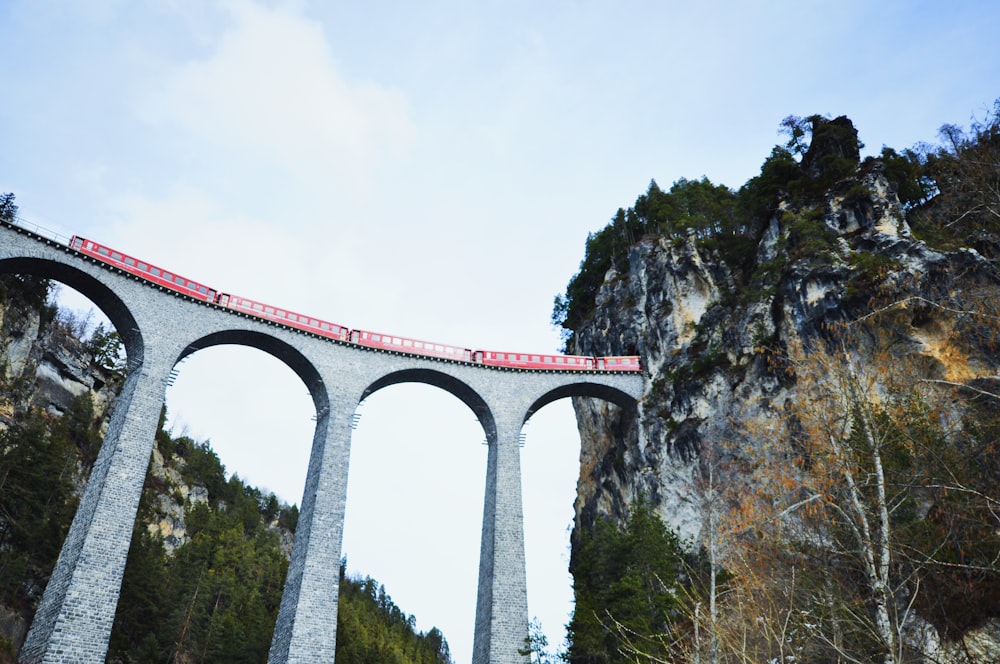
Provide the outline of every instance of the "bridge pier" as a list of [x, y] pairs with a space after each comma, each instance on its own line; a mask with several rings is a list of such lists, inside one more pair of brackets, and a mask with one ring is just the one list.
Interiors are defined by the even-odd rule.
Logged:
[[352, 416], [358, 402], [340, 395], [331, 394], [332, 403], [318, 418], [294, 544], [269, 655], [268, 664], [305, 663], [329, 663], [334, 661], [336, 646], [340, 561], [346, 499]]
[[148, 359], [128, 375], [82, 499], [21, 651], [19, 661], [25, 663], [101, 662], [105, 660], [138, 506], [165, 395], [172, 362], [152, 361]]
[[518, 652], [525, 647], [528, 634], [528, 621], [519, 437], [522, 421], [511, 418], [505, 422], [497, 422], [496, 433], [487, 440], [489, 444], [477, 605], [472, 664], [509, 664], [528, 663], [529, 657]]

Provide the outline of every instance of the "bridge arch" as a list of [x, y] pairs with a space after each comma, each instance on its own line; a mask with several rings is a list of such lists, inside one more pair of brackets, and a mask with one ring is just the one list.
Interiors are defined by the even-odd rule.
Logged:
[[445, 372], [426, 368], [410, 368], [393, 371], [384, 375], [373, 382], [363, 391], [359, 402], [383, 388], [402, 383], [421, 383], [437, 387], [453, 395], [473, 411], [483, 428], [488, 440], [495, 440], [497, 433], [496, 423], [492, 410], [483, 397], [467, 383]]
[[225, 328], [202, 336], [189, 343], [180, 353], [175, 363], [175, 367], [186, 358], [197, 352], [214, 346], [229, 345], [243, 346], [259, 350], [270, 355], [288, 367], [302, 380], [309, 392], [318, 414], [329, 408], [329, 394], [320, 372], [313, 362], [298, 349], [282, 339], [260, 331], [235, 328]]
[[557, 400], [568, 397], [597, 398], [614, 404], [626, 412], [633, 414], [637, 412], [638, 404], [636, 398], [620, 389], [609, 385], [587, 381], [582, 381], [565, 384], [550, 390], [539, 397], [529, 407], [524, 418], [524, 422], [528, 421], [533, 414], [545, 406]]
[[142, 333], [136, 320], [126, 303], [103, 282], [70, 264], [51, 259], [26, 256], [0, 258], [0, 273], [27, 274], [57, 281], [75, 289], [88, 298], [106, 315], [122, 340], [131, 368], [143, 362], [145, 346]]

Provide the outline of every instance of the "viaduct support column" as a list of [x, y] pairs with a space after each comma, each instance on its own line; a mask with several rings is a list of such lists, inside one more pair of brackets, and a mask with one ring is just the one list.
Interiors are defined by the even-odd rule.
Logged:
[[144, 363], [128, 374], [85, 491], [21, 652], [19, 662], [26, 663], [101, 662], [105, 660], [138, 505], [151, 454], [172, 363], [159, 358], [151, 360], [148, 346]]
[[268, 661], [272, 664], [334, 663], [338, 606], [340, 560], [346, 498], [351, 429], [351, 418], [358, 402], [338, 395], [332, 396], [328, 411], [319, 413], [293, 549]]
[[472, 664], [527, 664], [529, 657], [517, 651], [525, 648], [528, 634], [528, 621], [519, 442], [520, 422], [513, 420], [506, 422], [497, 422], [496, 438], [489, 441], [488, 461], [473, 657]]

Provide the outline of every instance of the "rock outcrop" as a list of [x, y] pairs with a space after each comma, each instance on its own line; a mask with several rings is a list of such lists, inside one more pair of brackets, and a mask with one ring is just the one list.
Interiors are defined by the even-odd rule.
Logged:
[[80, 324], [71, 317], [58, 319], [55, 306], [39, 306], [13, 296], [4, 304], [0, 304], [0, 381], [8, 387], [0, 393], [0, 427], [6, 427], [17, 412], [36, 407], [57, 417], [68, 411], [74, 399], [88, 393], [94, 406], [94, 416], [103, 432], [122, 381], [120, 374], [95, 362], [93, 351], [74, 334], [73, 327]]

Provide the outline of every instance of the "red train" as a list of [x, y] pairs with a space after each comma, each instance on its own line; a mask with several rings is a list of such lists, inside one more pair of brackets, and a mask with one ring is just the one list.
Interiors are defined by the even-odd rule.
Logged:
[[585, 371], [638, 372], [641, 368], [638, 356], [599, 357], [505, 352], [476, 350], [362, 330], [352, 330], [344, 326], [238, 296], [219, 292], [215, 289], [145, 262], [85, 238], [73, 236], [69, 247], [161, 286], [206, 302], [326, 337], [367, 347], [500, 367], [564, 371], [581, 370]]

